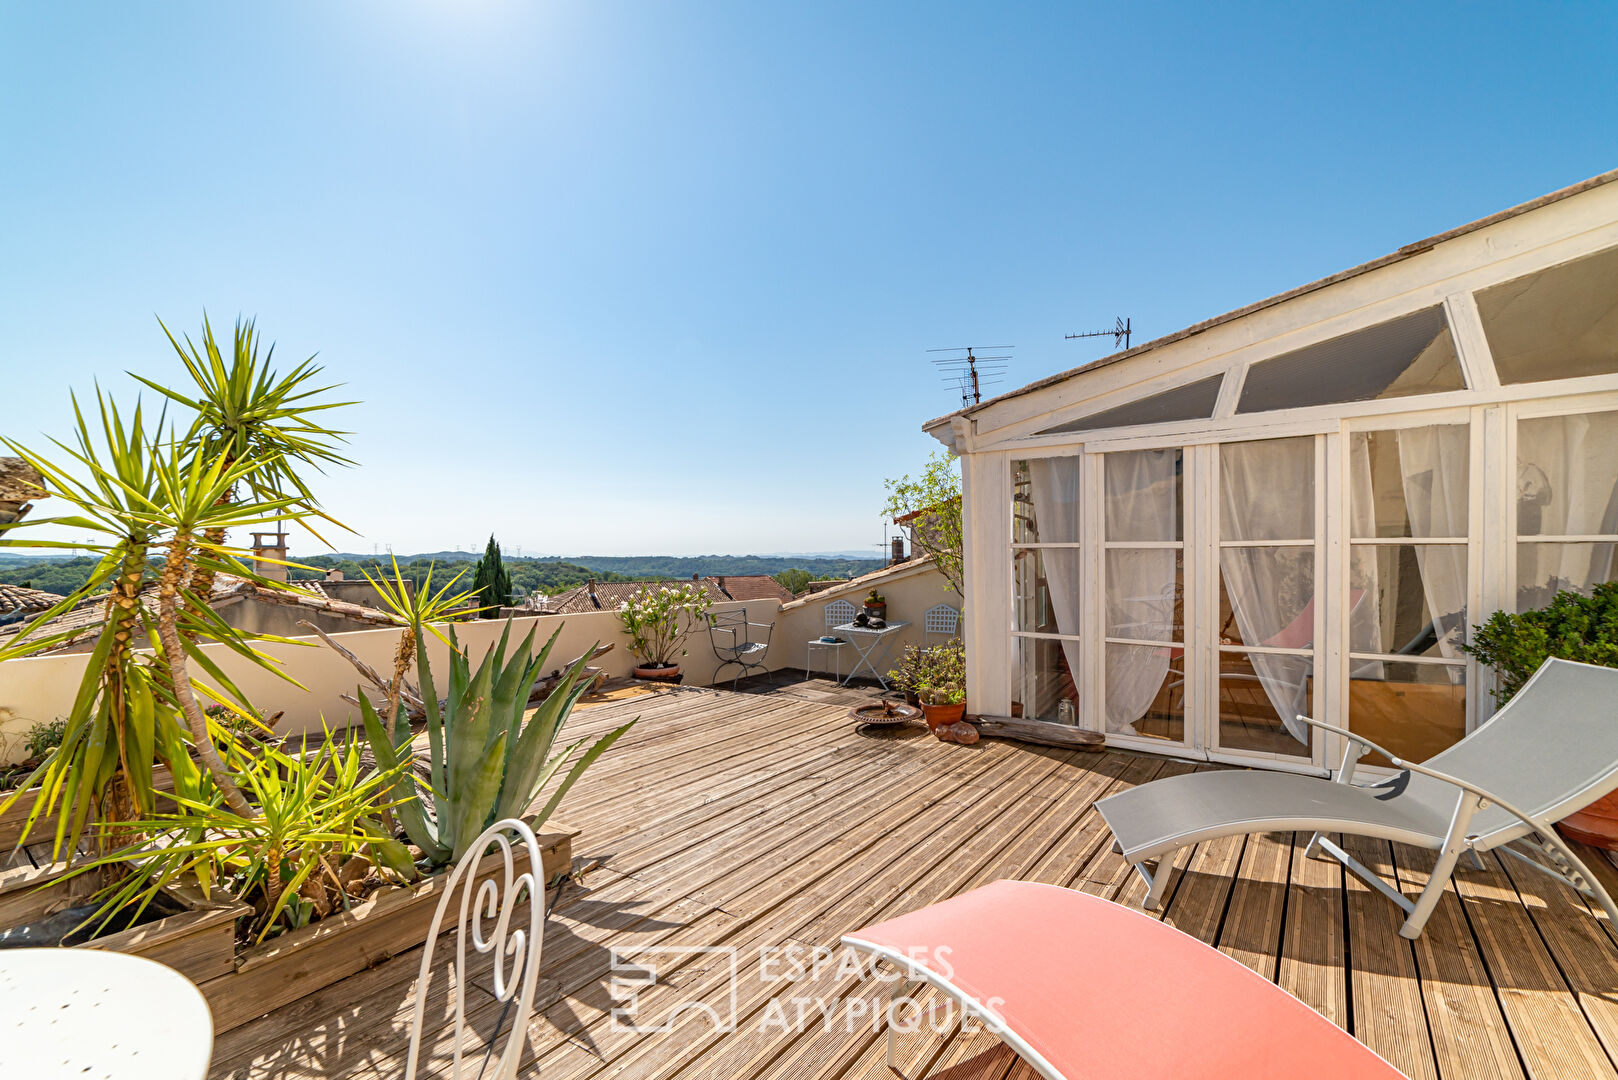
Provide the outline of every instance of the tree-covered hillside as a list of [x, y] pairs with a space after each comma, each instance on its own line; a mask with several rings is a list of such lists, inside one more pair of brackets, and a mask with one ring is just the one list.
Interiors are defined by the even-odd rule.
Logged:
[[[520, 601], [536, 592], [552, 595], [593, 580], [605, 582], [648, 580], [689, 579], [693, 572], [704, 576], [765, 574], [773, 576], [788, 570], [803, 571], [806, 580], [853, 577], [881, 567], [877, 560], [762, 557], [758, 556], [642, 557], [585, 557], [586, 561], [504, 557], [503, 563], [510, 577], [513, 597]], [[98, 560], [82, 557], [57, 560], [39, 560], [0, 565], [0, 583], [23, 585], [64, 595], [84, 585]], [[293, 556], [293, 561], [313, 569], [292, 568], [288, 576], [295, 580], [316, 579], [334, 568], [342, 570], [346, 578], [359, 579], [366, 569], [374, 576], [392, 573], [388, 556], [329, 555], [308, 557]], [[401, 572], [419, 584], [432, 566], [435, 584], [466, 571], [457, 588], [470, 588], [476, 559], [463, 553], [442, 553], [437, 556], [407, 556], [399, 559]]]

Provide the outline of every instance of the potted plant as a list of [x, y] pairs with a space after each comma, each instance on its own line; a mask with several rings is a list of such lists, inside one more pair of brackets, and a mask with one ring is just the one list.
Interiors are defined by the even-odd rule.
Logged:
[[923, 675], [923, 651], [920, 646], [907, 645], [896, 667], [888, 672], [888, 680], [903, 693], [906, 704], [918, 708], [921, 703], [918, 691]]
[[637, 678], [672, 681], [681, 676], [677, 658], [687, 654], [682, 644], [711, 606], [712, 600], [698, 584], [652, 586], [644, 585], [620, 605], [617, 614], [625, 632], [630, 638], [629, 650], [638, 662], [633, 672]]
[[[1546, 607], [1517, 614], [1497, 610], [1483, 626], [1476, 628], [1471, 642], [1461, 648], [1494, 670], [1497, 685], [1493, 692], [1500, 705], [1510, 700], [1549, 657], [1618, 668], [1618, 581], [1596, 585], [1589, 597], [1569, 590], [1559, 591]], [[1618, 850], [1618, 793], [1614, 793], [1563, 819], [1557, 826], [1569, 838], [1609, 850]]]
[[964, 649], [960, 642], [952, 641], [918, 650], [916, 662], [916, 691], [929, 729], [937, 734], [941, 727], [961, 722], [965, 713], [966, 693]]
[[887, 604], [885, 598], [874, 587], [863, 601], [865, 612], [869, 617], [885, 619]]

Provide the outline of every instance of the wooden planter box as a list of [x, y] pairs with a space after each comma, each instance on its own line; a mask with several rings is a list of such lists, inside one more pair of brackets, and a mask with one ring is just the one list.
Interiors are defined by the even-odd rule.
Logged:
[[[209, 902], [193, 889], [171, 889], [168, 894], [188, 910], [75, 947], [123, 951], [165, 963], [198, 984], [212, 1009], [216, 1035], [424, 943], [445, 879], [437, 877], [408, 886], [381, 889], [363, 904], [238, 952], [235, 947], [235, 920], [252, 910], [246, 904]], [[55, 888], [44, 888], [69, 872], [64, 866], [43, 869], [23, 868], [0, 872], [0, 926], [19, 925], [85, 901], [98, 885], [92, 874], [82, 875]], [[572, 867], [571, 839], [579, 832], [552, 821], [536, 837], [541, 848], [543, 882], [549, 883]], [[491, 854], [479, 864], [478, 879], [500, 871], [501, 856]], [[520, 849], [514, 871], [520, 874], [528, 868]], [[547, 890], [547, 905], [554, 899], [554, 891]]]
[[[251, 912], [249, 905], [205, 899], [197, 889], [175, 887], [165, 890], [169, 898], [184, 907], [184, 911], [73, 947], [114, 950], [142, 956], [170, 966], [199, 984], [232, 971], [236, 919]], [[0, 872], [0, 926], [14, 926], [34, 921], [74, 905], [87, 902], [101, 881], [95, 872], [80, 875], [55, 887], [49, 887], [70, 872], [66, 866], [43, 868], [27, 867]]]
[[[408, 886], [384, 889], [350, 911], [333, 915], [235, 954], [233, 967], [206, 980], [196, 980], [212, 1011], [216, 1033], [221, 1033], [424, 943], [445, 880], [439, 877]], [[571, 840], [579, 832], [551, 821], [536, 837], [541, 848], [543, 881], [548, 883], [571, 868]], [[477, 878], [499, 872], [502, 862], [499, 854], [487, 856], [478, 866]], [[528, 863], [519, 853], [514, 872], [523, 873]], [[554, 900], [554, 893], [547, 891], [547, 904]]]

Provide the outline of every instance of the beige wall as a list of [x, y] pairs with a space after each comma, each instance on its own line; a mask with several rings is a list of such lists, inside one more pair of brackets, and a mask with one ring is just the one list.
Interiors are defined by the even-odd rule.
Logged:
[[[360, 676], [347, 661], [313, 638], [301, 638], [310, 644], [263, 643], [259, 647], [302, 685], [292, 685], [218, 646], [206, 646], [211, 656], [251, 701], [266, 714], [284, 711], [280, 732], [319, 731], [323, 720], [335, 727], [348, 723], [355, 709], [338, 696], [354, 692]], [[32, 723], [67, 715], [82, 676], [86, 655], [72, 654], [0, 662], [0, 763], [21, 758], [22, 738]], [[535, 650], [560, 626], [562, 631], [547, 664], [547, 671], [577, 657], [597, 642], [618, 646], [596, 663], [611, 676], [628, 676], [633, 660], [615, 613], [597, 612], [580, 615], [530, 617], [512, 620], [512, 636], [517, 643], [536, 625]], [[390, 671], [398, 630], [381, 628], [334, 635], [348, 648], [379, 671]], [[688, 684], [709, 685], [718, 664], [705, 631], [697, 631], [685, 643], [689, 654], [681, 660]], [[495, 642], [506, 623], [495, 619], [456, 624], [456, 634], [476, 663]], [[777, 600], [716, 603], [715, 612], [746, 608], [751, 622], [776, 621]], [[438, 680], [447, 669], [447, 647], [429, 636], [429, 657]], [[766, 658], [771, 667], [781, 666], [782, 649], [773, 646]]]
[[[894, 638], [889, 655], [896, 660], [906, 644], [926, 645], [922, 624], [924, 612], [941, 603], [960, 609], [960, 599], [929, 559], [894, 566], [839, 586], [815, 593], [783, 606], [773, 636], [769, 659], [772, 670], [805, 667], [807, 642], [826, 634], [825, 606], [838, 599], [846, 599], [857, 607], [874, 586], [888, 600], [888, 619], [912, 623]], [[852, 648], [846, 646], [841, 649], [841, 671], [846, 675], [857, 659]], [[815, 654], [816, 671], [832, 661], [823, 649]]]

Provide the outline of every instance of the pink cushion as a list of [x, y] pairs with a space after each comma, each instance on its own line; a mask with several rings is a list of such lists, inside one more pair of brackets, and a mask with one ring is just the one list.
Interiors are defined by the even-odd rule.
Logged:
[[1063, 1077], [1141, 1080], [1395, 1080], [1403, 1074], [1298, 999], [1219, 951], [1149, 916], [1091, 896], [1051, 885], [1002, 880], [924, 909], [864, 929], [842, 939], [852, 947], [886, 949], [914, 958], [975, 1002], [1001, 999], [992, 1012]]

